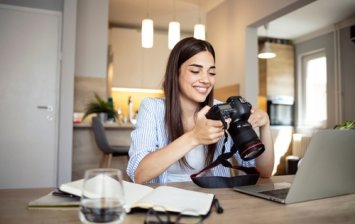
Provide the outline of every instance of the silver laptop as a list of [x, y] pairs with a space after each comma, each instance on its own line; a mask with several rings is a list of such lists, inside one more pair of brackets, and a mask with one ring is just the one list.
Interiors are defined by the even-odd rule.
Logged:
[[306, 201], [355, 193], [355, 130], [323, 130], [315, 133], [312, 138], [309, 144], [305, 155], [300, 164], [297, 172], [292, 183], [284, 183], [262, 184], [251, 185], [232, 188], [236, 191], [278, 202], [286, 204]]

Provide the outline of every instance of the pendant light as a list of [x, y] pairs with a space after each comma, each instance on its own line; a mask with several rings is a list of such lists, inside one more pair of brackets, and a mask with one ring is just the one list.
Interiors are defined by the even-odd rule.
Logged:
[[[154, 23], [152, 19], [149, 19], [149, 13], [147, 13], [147, 18], [142, 20], [141, 33], [141, 43], [143, 48], [151, 48], [153, 47], [154, 39]], [[147, 0], [147, 12], [149, 12], [149, 0]]]
[[168, 48], [171, 49], [175, 46], [175, 45], [180, 39], [180, 26], [179, 22], [175, 21], [171, 21], [169, 24], [168, 39]]
[[205, 40], [205, 25], [201, 24], [195, 24], [194, 29], [194, 38], [198, 39]]
[[258, 58], [263, 59], [270, 59], [276, 57], [276, 54], [272, 51], [270, 47], [270, 43], [267, 41], [265, 41], [264, 44], [264, 46], [260, 52], [259, 51]]
[[141, 38], [142, 42], [142, 47], [145, 48], [151, 48], [153, 47], [154, 39], [153, 40], [154, 32], [154, 25], [153, 20], [149, 19], [146, 19], [142, 20]]
[[266, 35], [266, 42], [265, 40], [264, 45], [261, 51], [259, 52], [258, 57], [258, 58], [263, 59], [270, 59], [276, 57], [276, 53], [273, 52], [270, 46], [270, 44], [268, 40], [267, 29], [268, 29], [268, 25], [263, 26], [265, 27]]
[[195, 24], [194, 27], [194, 38], [203, 40], [207, 39], [205, 37], [205, 25], [201, 23], [201, 13], [200, 0], [198, 4], [199, 8], [199, 13], [198, 24]]
[[171, 49], [173, 48], [178, 41], [180, 41], [180, 23], [176, 21], [176, 11], [175, 0], [173, 1], [174, 17], [174, 21], [169, 22], [168, 37], [168, 48]]

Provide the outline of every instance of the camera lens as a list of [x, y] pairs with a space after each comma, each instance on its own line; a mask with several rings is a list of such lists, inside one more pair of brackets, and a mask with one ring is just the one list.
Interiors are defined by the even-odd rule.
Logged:
[[235, 122], [231, 123], [230, 127], [228, 130], [233, 140], [242, 159], [247, 161], [253, 159], [257, 157], [264, 152], [265, 148], [264, 146], [256, 134], [249, 122], [239, 121], [240, 122]]
[[253, 159], [257, 157], [264, 152], [265, 148], [255, 132], [249, 122], [247, 121], [251, 113], [252, 106], [245, 99], [240, 96], [232, 96], [227, 99], [227, 103], [223, 104], [216, 104], [210, 109], [206, 115], [207, 119], [221, 120], [226, 127], [225, 119], [230, 117], [232, 121], [228, 130], [234, 142], [234, 146], [243, 160], [249, 160]]

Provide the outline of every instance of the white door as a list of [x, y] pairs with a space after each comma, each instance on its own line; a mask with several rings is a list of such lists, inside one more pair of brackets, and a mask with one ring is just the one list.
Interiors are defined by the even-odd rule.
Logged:
[[56, 186], [57, 180], [57, 157], [58, 149], [57, 145], [58, 125], [57, 115], [58, 107], [60, 63], [59, 59], [61, 28], [61, 13], [52, 11], [4, 5], [0, 5], [0, 188], [51, 187]]

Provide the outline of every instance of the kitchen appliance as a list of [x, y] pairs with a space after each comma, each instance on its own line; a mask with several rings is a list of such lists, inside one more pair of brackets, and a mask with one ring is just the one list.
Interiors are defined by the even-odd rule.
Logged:
[[269, 116], [270, 120], [270, 125], [275, 126], [294, 126], [294, 97], [288, 96], [271, 96], [273, 97], [268, 97], [267, 102], [267, 112]]

